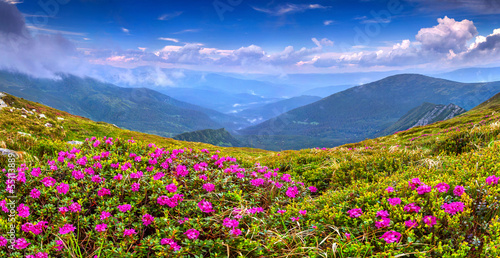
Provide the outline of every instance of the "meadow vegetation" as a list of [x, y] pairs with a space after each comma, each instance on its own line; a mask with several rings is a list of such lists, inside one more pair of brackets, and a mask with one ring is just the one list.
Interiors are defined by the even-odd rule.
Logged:
[[[499, 185], [500, 165], [500, 95], [472, 110], [452, 119], [378, 138], [332, 148], [318, 148], [295, 151], [272, 152], [245, 148], [220, 148], [205, 144], [184, 142], [120, 129], [108, 124], [92, 121], [8, 95], [2, 99], [11, 106], [0, 111], [0, 147], [18, 151], [15, 177], [9, 179], [5, 170], [1, 178], [0, 253], [1, 257], [112, 257], [118, 253], [121, 257], [493, 257], [500, 255]], [[9, 208], [9, 192], [4, 190], [15, 189], [16, 205]], [[15, 242], [9, 243], [8, 233], [12, 224], [16, 232]], [[8, 159], [2, 156], [0, 166], [7, 169]], [[68, 145], [71, 140], [82, 141], [81, 145]], [[9, 221], [9, 215], [14, 210], [15, 222]]]

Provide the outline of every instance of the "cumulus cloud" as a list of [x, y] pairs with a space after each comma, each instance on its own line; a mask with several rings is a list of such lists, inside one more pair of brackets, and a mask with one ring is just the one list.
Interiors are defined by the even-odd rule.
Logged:
[[431, 28], [424, 28], [420, 30], [416, 36], [416, 39], [421, 43], [424, 50], [430, 50], [442, 53], [446, 53], [451, 50], [455, 52], [461, 52], [467, 49], [467, 42], [475, 37], [478, 33], [476, 28], [473, 22], [466, 19], [459, 22], [446, 16], [443, 19], [439, 18], [438, 21], [439, 24]]
[[15, 5], [0, 0], [0, 57], [0, 68], [10, 70], [23, 72], [33, 76], [46, 77], [56, 77], [56, 73], [61, 72], [71, 72], [78, 74], [75, 69], [81, 65], [81, 61], [77, 61], [74, 57], [77, 53], [76, 46], [60, 34], [50, 35], [39, 34], [34, 37], [30, 34], [24, 20], [24, 18]]

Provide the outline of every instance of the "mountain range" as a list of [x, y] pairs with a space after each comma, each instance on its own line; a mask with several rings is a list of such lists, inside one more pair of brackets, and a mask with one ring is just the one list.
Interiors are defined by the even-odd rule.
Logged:
[[[253, 136], [292, 138], [296, 136], [307, 137], [316, 143], [320, 139], [326, 147], [358, 141], [373, 137], [396, 122], [409, 111], [425, 102], [429, 102], [437, 104], [447, 104], [452, 103], [469, 110], [491, 97], [500, 91], [500, 82], [484, 83], [461, 83], [414, 74], [403, 74], [393, 76], [371, 83], [354, 87], [332, 95], [314, 103], [290, 111], [257, 125], [249, 127], [239, 131], [242, 135]], [[298, 148], [315, 146], [307, 145]]]

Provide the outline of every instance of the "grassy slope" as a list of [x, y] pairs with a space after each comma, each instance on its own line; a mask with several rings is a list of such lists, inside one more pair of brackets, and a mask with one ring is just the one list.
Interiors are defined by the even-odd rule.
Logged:
[[[6, 103], [12, 107], [29, 110], [35, 109], [37, 112], [33, 116], [21, 110], [15, 109], [10, 113], [11, 108], [4, 108], [0, 113], [0, 148], [6, 148], [21, 152], [28, 156], [44, 154], [52, 154], [61, 148], [59, 143], [75, 140], [82, 141], [91, 136], [101, 137], [106, 136], [116, 138], [118, 137], [126, 139], [133, 137], [134, 139], [146, 142], [154, 142], [170, 148], [193, 148], [200, 149], [205, 148], [213, 151], [219, 149], [228, 155], [235, 153], [241, 153], [242, 150], [250, 156], [259, 155], [269, 155], [270, 152], [256, 149], [246, 148], [220, 148], [212, 145], [200, 143], [185, 142], [159, 136], [121, 129], [110, 124], [102, 122], [95, 122], [89, 119], [71, 114], [30, 101], [7, 94], [3, 99]], [[31, 134], [33, 136], [23, 136], [17, 132], [22, 132]], [[45, 127], [45, 123], [51, 123], [53, 127]], [[47, 118], [39, 118], [39, 114], [44, 114]], [[65, 120], [58, 120], [57, 117], [63, 118]], [[27, 118], [21, 117], [26, 114]]]
[[[295, 204], [293, 209], [308, 209], [308, 222], [317, 225], [330, 225], [338, 234], [318, 236], [325, 241], [314, 246], [314, 253], [351, 257], [368, 256], [392, 256], [403, 253], [419, 253], [423, 256], [441, 257], [453, 254], [457, 257], [494, 256], [499, 254], [495, 246], [499, 246], [499, 226], [494, 217], [499, 215], [498, 208], [498, 189], [483, 184], [487, 176], [497, 173], [500, 160], [500, 116], [500, 94], [483, 104], [453, 119], [407, 130], [393, 135], [367, 140], [330, 149], [307, 149], [299, 151], [286, 151], [278, 153], [238, 148], [220, 148], [225, 152], [237, 157], [242, 166], [252, 165], [257, 162], [270, 167], [280, 168], [280, 173], [289, 173], [302, 179], [307, 185], [314, 184], [321, 190], [314, 200]], [[35, 137], [65, 140], [79, 139], [93, 135], [142, 139], [169, 148], [179, 147], [214, 148], [210, 145], [189, 143], [117, 129], [108, 124], [99, 124], [33, 103], [10, 97], [19, 107], [28, 105], [42, 109], [47, 116], [65, 116], [63, 125], [66, 129], [71, 126], [82, 129], [78, 132], [58, 131], [57, 127], [50, 129], [40, 127], [39, 123], [32, 125], [20, 122], [19, 114], [11, 114], [4, 111], [0, 112], [1, 117], [2, 141], [17, 150], [28, 147], [38, 149], [42, 141], [20, 140], [15, 131], [38, 132]], [[424, 208], [424, 214], [434, 214], [440, 219], [435, 232], [422, 225], [411, 231], [404, 226], [403, 220], [422, 218], [387, 206], [384, 200], [392, 195], [383, 190], [392, 185], [405, 204], [411, 202], [426, 203], [416, 192], [409, 191], [407, 181], [417, 176], [427, 184], [433, 186], [440, 182], [445, 182], [452, 186], [463, 185], [467, 194], [459, 197], [432, 194]], [[374, 228], [375, 213], [381, 209], [390, 209], [394, 223], [391, 228], [404, 234], [402, 243], [386, 245], [378, 239], [384, 231]], [[288, 252], [305, 255], [301, 250], [300, 233], [293, 234], [282, 232], [279, 239], [269, 238], [270, 243], [276, 240], [289, 246]], [[464, 212], [452, 217], [444, 213], [439, 207], [446, 201], [463, 201], [466, 205]], [[354, 208], [363, 208], [364, 214], [358, 219], [348, 218], [346, 211]], [[343, 233], [352, 233], [352, 240], [346, 239]], [[485, 204], [488, 210], [481, 208]]]

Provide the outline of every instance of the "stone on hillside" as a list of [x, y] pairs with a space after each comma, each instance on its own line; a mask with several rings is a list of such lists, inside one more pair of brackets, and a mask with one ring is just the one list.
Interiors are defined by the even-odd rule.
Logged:
[[21, 115], [22, 117], [27, 118], [27, 116], [25, 115]]
[[73, 145], [81, 145], [84, 143], [80, 141], [69, 141], [66, 143]]
[[52, 127], [53, 125], [51, 123], [47, 123], [46, 122], [45, 127]]
[[32, 136], [32, 135], [28, 133], [18, 131], [20, 132], [17, 133], [23, 136], [28, 136], [26, 137]]
[[14, 155], [16, 158], [20, 156], [14, 151], [9, 149], [4, 148], [0, 148], [0, 156], [5, 156]]
[[65, 120], [65, 119], [61, 117], [57, 117], [57, 120]]
[[47, 117], [43, 114], [40, 114], [39, 117], [41, 118], [45, 118]]

